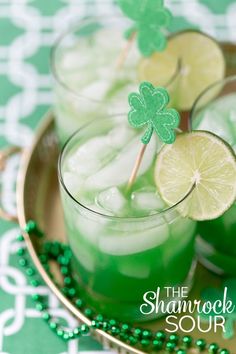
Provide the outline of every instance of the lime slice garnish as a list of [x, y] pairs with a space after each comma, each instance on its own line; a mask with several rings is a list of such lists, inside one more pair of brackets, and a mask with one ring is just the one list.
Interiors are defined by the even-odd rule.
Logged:
[[[200, 93], [211, 84], [223, 78], [225, 74], [225, 62], [223, 53], [220, 47], [215, 40], [200, 32], [196, 31], [184, 31], [176, 34], [169, 39], [167, 47], [164, 52], [154, 53], [150, 58], [142, 58], [138, 66], [138, 76], [141, 81], [149, 81], [155, 86], [171, 86], [174, 81], [174, 86], [175, 103], [176, 107], [182, 110], [189, 110]], [[176, 84], [176, 77], [178, 80]]]
[[177, 207], [181, 214], [196, 220], [208, 220], [217, 218], [221, 215], [233, 204], [236, 199], [236, 158], [235, 154], [231, 148], [225, 141], [213, 134], [205, 131], [193, 131], [189, 133], [183, 133], [178, 135], [174, 144], [164, 146], [158, 155], [155, 168], [155, 181], [160, 194], [163, 200], [170, 206], [175, 205], [187, 195], [193, 187], [192, 191]]

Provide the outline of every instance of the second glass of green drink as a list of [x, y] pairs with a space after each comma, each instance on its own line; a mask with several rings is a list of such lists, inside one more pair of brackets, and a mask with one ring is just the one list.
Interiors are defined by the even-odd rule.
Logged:
[[[192, 109], [190, 123], [192, 129], [205, 130], [211, 131], [222, 138], [236, 151], [236, 76], [234, 76], [218, 82], [210, 87], [200, 95]], [[198, 223], [197, 252], [203, 264], [215, 272], [221, 274], [227, 274], [232, 276], [236, 276], [236, 202], [235, 204], [220, 217], [214, 220], [201, 222]], [[224, 164], [224, 161], [219, 161], [219, 164]], [[210, 159], [210, 156], [205, 157]]]
[[59, 178], [68, 240], [73, 254], [73, 270], [83, 296], [92, 307], [106, 315], [114, 317], [122, 320], [137, 321], [149, 320], [158, 317], [162, 313], [153, 313], [149, 315], [145, 315], [140, 312], [140, 306], [143, 302], [143, 295], [150, 290], [155, 292], [160, 288], [160, 300], [167, 302], [177, 299], [166, 298], [165, 287], [173, 287], [182, 286], [191, 287], [195, 265], [194, 256], [195, 229], [196, 223], [189, 219], [181, 217], [177, 210], [177, 206], [167, 207], [158, 194], [154, 179], [154, 169], [156, 158], [162, 143], [154, 135], [148, 146], [136, 180], [131, 190], [127, 192], [127, 185], [140, 145], [140, 134], [130, 127], [124, 117], [111, 117], [93, 121], [76, 132], [68, 141], [61, 154], [59, 164]]

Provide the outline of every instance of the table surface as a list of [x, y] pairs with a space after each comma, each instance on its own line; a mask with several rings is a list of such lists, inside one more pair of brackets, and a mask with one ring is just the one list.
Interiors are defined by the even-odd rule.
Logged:
[[[70, 24], [90, 14], [100, 15], [118, 12], [112, 1], [92, 0], [0, 0], [0, 148], [15, 144], [26, 148], [32, 141], [35, 130], [43, 115], [51, 105], [52, 99], [52, 82], [49, 72], [49, 60], [50, 48], [58, 34]], [[54, 335], [40, 317], [40, 313], [35, 310], [31, 299], [34, 289], [28, 285], [25, 275], [18, 267], [16, 253], [18, 245], [15, 240], [20, 228], [15, 224], [0, 220], [0, 354], [43, 354], [110, 353], [89, 337], [64, 343]], [[192, 27], [202, 29], [218, 39], [236, 41], [236, 0], [169, 0], [165, 3], [172, 11], [175, 16], [172, 27], [175, 30]], [[19, 164], [19, 156], [14, 156], [8, 161], [5, 171], [0, 175], [1, 193], [1, 203], [7, 211], [14, 214], [16, 210], [15, 201], [15, 189], [16, 175]], [[40, 291], [47, 296], [53, 314], [64, 319], [72, 328], [76, 323], [69, 313], [60, 307], [58, 300], [50, 292], [46, 287], [41, 287]]]

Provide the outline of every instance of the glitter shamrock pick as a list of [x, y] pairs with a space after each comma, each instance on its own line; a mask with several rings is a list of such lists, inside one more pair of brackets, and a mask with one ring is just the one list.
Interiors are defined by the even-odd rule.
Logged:
[[128, 190], [134, 182], [145, 151], [154, 131], [155, 131], [161, 141], [167, 144], [172, 144], [175, 140], [176, 136], [175, 129], [179, 127], [180, 119], [179, 113], [175, 109], [167, 108], [169, 101], [169, 95], [165, 88], [159, 87], [155, 88], [150, 82], [141, 82], [139, 89], [139, 93], [131, 93], [128, 98], [131, 109], [128, 115], [128, 120], [130, 125], [135, 128], [141, 128], [146, 125], [147, 127], [141, 139], [142, 144], [143, 144], [138, 156], [128, 184]]
[[144, 56], [148, 56], [152, 55], [156, 51], [161, 51], [165, 49], [166, 45], [166, 39], [164, 34], [163, 29], [167, 27], [170, 23], [172, 16], [169, 10], [164, 7], [163, 0], [118, 0], [118, 3], [123, 13], [128, 17], [135, 22], [134, 25], [125, 32], [125, 36], [129, 41], [119, 61], [119, 64], [122, 65], [122, 59], [124, 62], [125, 54], [126, 56], [130, 46], [130, 42], [132, 42], [137, 34], [137, 38], [138, 46], [140, 51]]

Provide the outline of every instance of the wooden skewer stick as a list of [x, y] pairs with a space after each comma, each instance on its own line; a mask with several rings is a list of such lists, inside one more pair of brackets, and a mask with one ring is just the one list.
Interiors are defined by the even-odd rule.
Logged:
[[136, 159], [135, 164], [130, 177], [128, 183], [127, 188], [127, 190], [128, 192], [131, 188], [136, 179], [138, 171], [142, 161], [145, 151], [147, 147], [147, 144], [142, 144], [142, 146], [138, 155]]
[[136, 36], [136, 32], [133, 32], [129, 39], [128, 40], [124, 48], [122, 49], [120, 54], [117, 60], [116, 67], [117, 70], [120, 70], [123, 66], [130, 50], [134, 41]]

